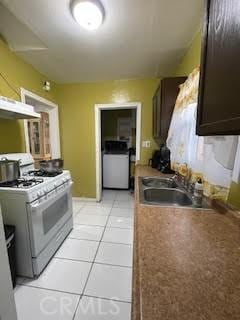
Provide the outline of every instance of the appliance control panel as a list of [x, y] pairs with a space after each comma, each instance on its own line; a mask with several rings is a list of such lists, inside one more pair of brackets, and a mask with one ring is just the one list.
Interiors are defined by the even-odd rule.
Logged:
[[54, 178], [49, 178], [41, 184], [38, 185], [30, 190], [29, 191], [26, 196], [27, 198], [27, 202], [32, 202], [38, 199], [42, 199], [42, 201], [49, 199], [54, 196], [57, 194], [56, 193], [60, 192], [69, 187], [72, 183], [71, 177], [69, 172], [66, 172]]

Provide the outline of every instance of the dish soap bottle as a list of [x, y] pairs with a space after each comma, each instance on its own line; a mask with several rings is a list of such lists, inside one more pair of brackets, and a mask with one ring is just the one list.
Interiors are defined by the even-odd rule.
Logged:
[[196, 207], [202, 207], [203, 197], [203, 185], [202, 180], [200, 177], [195, 184], [193, 199], [195, 208]]

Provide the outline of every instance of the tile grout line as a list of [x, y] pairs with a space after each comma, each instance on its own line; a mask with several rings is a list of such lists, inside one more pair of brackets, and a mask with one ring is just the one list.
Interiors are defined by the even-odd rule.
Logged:
[[[90, 275], [92, 271], [94, 264], [98, 264], [96, 263], [96, 259], [101, 243], [103, 242], [102, 240], [104, 236], [105, 230], [106, 232], [107, 225], [111, 215], [111, 213], [114, 207], [114, 204], [115, 200], [114, 200], [109, 214], [108, 218], [104, 227], [104, 228], [101, 239], [100, 240], [99, 245], [96, 252], [92, 265], [90, 270], [89, 275], [86, 281], [86, 283], [84, 287], [82, 295], [84, 296], [85, 291], [87, 286], [88, 280], [89, 282]], [[116, 196], [117, 198], [117, 193]], [[111, 264], [110, 266], [112, 266]], [[131, 267], [130, 269], [132, 269]], [[87, 296], [86, 294], [85, 296]], [[99, 296], [98, 298], [100, 298]], [[72, 319], [74, 320], [74, 318]]]
[[[81, 239], [76, 238], [72, 238], [68, 237], [70, 238], [66, 238], [66, 240], [69, 239], [81, 241], [97, 242], [99, 242], [106, 243], [120, 245], [133, 246], [133, 244], [129, 243], [115, 242], [109, 241], [97, 240]], [[113, 228], [114, 229], [128, 230], [132, 230], [133, 232], [133, 229], [121, 228]], [[108, 228], [112, 228], [112, 227], [106, 227]], [[61, 249], [61, 248], [62, 247], [58, 248]], [[52, 257], [55, 258], [55, 256]]]
[[[121, 227], [107, 226], [107, 228], [120, 229], [135, 229], [132, 227], [127, 227], [129, 228], [125, 227]], [[84, 226], [99, 227], [103, 227], [104, 229], [104, 226], [97, 225], [93, 225], [79, 224], [75, 224], [78, 225]], [[125, 218], [120, 216], [119, 216], [118, 218]], [[94, 241], [96, 240], [91, 240]], [[111, 215], [110, 217], [112, 217]], [[73, 239], [75, 239], [74, 237]], [[81, 240], [80, 238], [79, 240]], [[85, 240], [84, 238], [83, 240]], [[86, 240], [88, 240], [87, 238]], [[97, 239], [96, 241], [98, 241]]]
[[119, 302], [131, 304], [131, 302], [123, 300], [111, 299], [109, 298], [99, 297], [91, 295], [85, 295], [82, 293], [74, 293], [66, 291], [54, 289], [50, 289], [45, 287], [39, 287], [31, 285], [25, 284], [19, 284], [14, 288], [21, 287], [25, 287], [37, 289], [42, 290], [53, 292], [68, 294], [73, 296], [77, 296], [79, 300], [80, 299], [83, 297], [90, 297], [94, 298], [99, 299], [110, 301], [114, 301]]
[[[82, 296], [83, 296], [87, 286], [88, 280], [89, 282], [90, 275], [92, 271], [95, 259], [98, 252], [98, 250], [100, 246], [101, 240], [105, 231], [105, 227], [104, 227], [101, 238], [100, 239], [95, 255], [92, 264], [91, 262], [91, 266], [87, 276], [85, 284], [83, 288], [81, 298], [80, 298], [75, 311], [73, 316], [72, 320], [75, 320], [76, 314], [80, 304]], [[106, 223], [107, 224], [112, 208], [112, 206], [107, 220]]]
[[90, 275], [92, 271], [95, 259], [99, 249], [101, 242], [101, 240], [105, 231], [107, 223], [108, 223], [109, 218], [113, 205], [114, 204], [112, 204], [109, 215], [103, 230], [102, 235], [100, 239], [99, 244], [96, 251], [94, 258], [89, 271], [85, 284], [83, 288], [81, 298], [80, 298], [75, 311], [72, 319], [74, 320], [76, 316], [77, 311], [79, 307], [81, 300], [82, 297], [86, 289], [87, 284], [90, 277]]
[[122, 302], [120, 303], [132, 304], [131, 302], [122, 300], [113, 299], [100, 297], [89, 295], [82, 295], [81, 299], [83, 297], [87, 297], [92, 298], [105, 300], [109, 301]]
[[125, 268], [132, 269], [132, 266], [126, 266], [113, 264], [107, 263], [93, 261], [95, 262], [93, 262], [85, 260], [79, 260], [67, 258], [63, 258], [55, 257], [52, 259], [65, 260], [79, 262], [83, 262], [91, 264], [96, 263], [94, 264], [104, 265], [116, 267]]
[[[37, 289], [40, 290], [44, 290], [52, 292], [57, 292], [77, 296], [77, 301], [78, 299], [76, 306], [75, 311], [73, 314], [72, 320], [74, 320], [76, 316], [77, 311], [83, 296], [92, 298], [101, 299], [109, 301], [113, 301], [120, 302], [128, 304], [131, 304], [131, 301], [126, 301], [114, 299], [99, 297], [88, 295], [84, 295], [94, 264], [106, 265], [111, 266], [127, 268], [132, 269], [132, 268], [133, 267], [116, 265], [101, 263], [96, 262], [96, 259], [101, 243], [124, 244], [123, 245], [133, 246], [130, 244], [122, 243], [118, 243], [102, 241], [106, 228], [110, 228], [123, 229], [130, 230], [134, 228], [109, 227], [107, 227], [107, 225], [111, 216], [111, 213], [114, 207], [114, 203], [115, 203], [117, 196], [117, 192], [113, 201], [112, 206], [107, 208], [111, 208], [109, 214], [106, 216], [108, 217], [104, 226], [99, 226], [104, 228], [103, 229], [102, 235], [99, 241], [84, 239], [79, 239], [71, 238], [69, 239], [81, 240], [99, 242], [94, 258], [92, 263], [88, 261], [70, 259], [54, 257], [52, 258], [59, 259], [77, 261], [82, 261], [91, 264], [91, 265], [85, 284], [83, 288], [82, 293], [75, 293], [53, 289], [46, 288], [29, 285], [23, 282], [17, 285], [20, 286]], [[72, 216], [77, 216], [80, 212], [87, 204], [88, 203], [84, 203], [83, 206]], [[116, 208], [123, 209], [131, 209], [133, 208], [128, 208], [118, 207]], [[87, 226], [98, 227], [98, 225], [85, 225]], [[118, 216], [124, 218], [129, 218], [127, 217], [126, 217]]]
[[64, 293], [67, 294], [73, 295], [77, 296], [76, 295], [80, 297], [82, 296], [82, 293], [78, 293], [61, 290], [53, 289], [52, 288], [50, 289], [46, 287], [39, 287], [35, 285], [34, 287], [34, 285], [30, 285], [26, 283], [23, 283], [17, 286], [21, 286], [31, 288], [42, 290], [44, 290], [54, 292]]
[[108, 221], [109, 221], [110, 215], [113, 207], [113, 203], [109, 213], [106, 223], [104, 227], [104, 229], [102, 233], [102, 235], [100, 239], [99, 244], [96, 251], [92, 264], [92, 265], [89, 272], [85, 285], [83, 289], [83, 296], [86, 289], [88, 281], [90, 277], [90, 275], [92, 271], [95, 261], [97, 255], [102, 241], [102, 239], [104, 235]]

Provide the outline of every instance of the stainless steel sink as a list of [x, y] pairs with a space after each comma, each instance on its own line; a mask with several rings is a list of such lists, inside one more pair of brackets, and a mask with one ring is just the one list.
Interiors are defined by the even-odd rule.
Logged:
[[[166, 206], [190, 207], [195, 207], [192, 197], [191, 193], [188, 192], [181, 183], [170, 178], [146, 177], [139, 177], [140, 197], [140, 202], [147, 205]], [[209, 203], [204, 198], [202, 206], [198, 209], [209, 209], [210, 207]]]
[[184, 191], [179, 189], [161, 188], [146, 188], [148, 189], [144, 189], [143, 194], [144, 192], [144, 200], [149, 203], [156, 204], [168, 205], [177, 206], [192, 206], [193, 204], [192, 199]]
[[177, 188], [178, 186], [178, 184], [173, 179], [169, 178], [159, 178], [145, 177], [147, 178], [142, 178], [142, 184], [145, 186], [155, 188]]

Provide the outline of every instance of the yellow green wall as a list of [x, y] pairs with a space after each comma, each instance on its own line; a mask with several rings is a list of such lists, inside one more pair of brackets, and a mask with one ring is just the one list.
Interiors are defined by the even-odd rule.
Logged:
[[[30, 65], [26, 63], [10, 51], [8, 47], [0, 37], [0, 71], [13, 87], [20, 93], [20, 86], [52, 101], [56, 101], [54, 93], [55, 89], [53, 84], [53, 89], [49, 94], [42, 90], [42, 85], [46, 78], [37, 71]], [[22, 152], [25, 150], [25, 146], [23, 130], [23, 121], [6, 120], [0, 119], [0, 153], [15, 152]], [[9, 87], [4, 80], [0, 76], [0, 95], [15, 99], [16, 100], [20, 100], [19, 96], [11, 89]]]
[[[71, 170], [75, 184], [74, 187], [74, 195], [78, 196], [95, 197], [95, 148], [94, 115], [94, 104], [99, 103], [107, 103], [123, 101], [138, 101], [142, 102], [142, 139], [152, 140], [152, 149], [141, 149], [141, 162], [146, 164], [151, 155], [152, 151], [156, 146], [152, 138], [152, 97], [159, 83], [159, 79], [134, 80], [124, 81], [117, 81], [98, 83], [91, 83], [67, 85], [56, 85], [52, 82], [52, 90], [48, 93], [42, 90], [43, 82], [48, 79], [37, 71], [31, 66], [11, 52], [5, 42], [0, 37], [0, 71], [7, 79], [16, 90], [20, 93], [20, 86], [39, 95], [59, 104], [60, 114], [60, 124], [62, 144], [62, 154], [65, 161], [65, 166]], [[21, 152], [25, 151], [25, 146], [22, 121], [6, 120], [0, 119], [0, 153], [13, 152]], [[0, 77], [0, 95], [5, 96], [19, 100], [19, 96], [11, 89], [7, 85], [4, 80]]]
[[[152, 138], [152, 104], [151, 99], [156, 88], [159, 83], [159, 79], [132, 80], [126, 81], [117, 81], [98, 83], [91, 83], [67, 85], [56, 85], [52, 83], [53, 89], [48, 93], [42, 90], [42, 85], [46, 77], [12, 53], [0, 37], [0, 71], [16, 89], [20, 92], [20, 86], [50, 100], [59, 104], [60, 108], [60, 121], [63, 158], [64, 156], [66, 166], [71, 170], [75, 184], [73, 193], [77, 196], [95, 197], [95, 160], [94, 115], [94, 103], [108, 103], [122, 101], [138, 101], [142, 102], [142, 140], [151, 140], [152, 144], [152, 149], [141, 149], [141, 162], [146, 164], [150, 157], [153, 149], [157, 147]], [[13, 152], [21, 152], [25, 150], [25, 147], [22, 121], [4, 120], [0, 118], [0, 153]], [[177, 76], [188, 75], [192, 69], [200, 64], [200, 58], [201, 36], [199, 31], [192, 44], [180, 63], [175, 69], [172, 74]], [[240, 208], [239, 196], [240, 192], [240, 185], [232, 184], [229, 197], [229, 202]], [[6, 96], [17, 100], [19, 97], [7, 85], [0, 77], [0, 95]]]
[[57, 86], [58, 98], [60, 106], [60, 116], [62, 143], [62, 151], [66, 167], [70, 169], [74, 180], [74, 195], [84, 197], [95, 197], [96, 182], [95, 177], [95, 129], [94, 104], [103, 104], [119, 102], [120, 99], [122, 102], [139, 101], [142, 103], [142, 126], [141, 128], [142, 140], [150, 140], [153, 147], [149, 149], [141, 148], [141, 163], [147, 163], [152, 154], [152, 150], [157, 147], [152, 137], [152, 97], [159, 83], [159, 79], [146, 79], [144, 80], [136, 80], [116, 81], [97, 83], [70, 84]]
[[192, 43], [184, 56], [181, 61], [179, 65], [175, 68], [173, 72], [173, 76], [178, 76], [189, 75], [195, 67], [200, 66], [200, 62], [201, 44], [201, 32], [198, 32], [194, 38]]
[[240, 184], [232, 183], [230, 190], [228, 201], [231, 204], [239, 209], [240, 209]]

